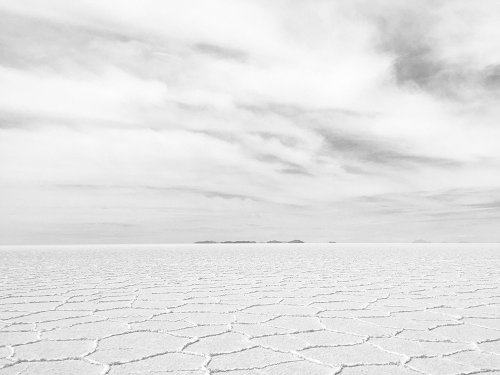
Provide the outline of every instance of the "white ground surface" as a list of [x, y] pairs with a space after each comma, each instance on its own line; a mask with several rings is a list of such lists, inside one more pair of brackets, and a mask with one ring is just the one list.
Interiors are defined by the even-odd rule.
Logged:
[[500, 374], [500, 247], [496, 245], [213, 245], [117, 247], [94, 246], [75, 248], [0, 249], [0, 374], [181, 374], [185, 375], [212, 374], [252, 375], [261, 374], [340, 374], [344, 375], [367, 374]]

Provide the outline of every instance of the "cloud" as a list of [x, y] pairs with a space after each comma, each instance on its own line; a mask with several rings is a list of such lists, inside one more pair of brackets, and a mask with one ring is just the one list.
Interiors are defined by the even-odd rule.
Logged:
[[220, 46], [204, 43], [199, 43], [194, 46], [194, 51], [202, 53], [216, 58], [234, 60], [241, 62], [245, 62], [248, 58], [248, 56], [245, 52], [238, 50], [234, 49], [226, 48]]
[[364, 8], [368, 15], [378, 24], [380, 37], [377, 46], [382, 51], [393, 54], [395, 59], [394, 68], [396, 81], [403, 85], [412, 85], [425, 90], [454, 99], [469, 99], [472, 92], [490, 91], [490, 87], [481, 78], [499, 61], [498, 48], [500, 35], [492, 20], [500, 14], [499, 5], [491, 1], [485, 1], [479, 7], [469, 1], [453, 1], [406, 3], [391, 1], [380, 2], [381, 6]]
[[[176, 2], [125, 0], [67, 2], [59, 0], [0, 1], [0, 194], [7, 198], [0, 203], [3, 242], [81, 240], [95, 235], [95, 242], [119, 240], [127, 224], [131, 229], [126, 241], [189, 241], [208, 238], [224, 239], [224, 233], [232, 232], [246, 238], [291, 237], [303, 232], [304, 239], [331, 240], [331, 230], [344, 240], [410, 240], [426, 237], [449, 239], [464, 228], [455, 223], [470, 221], [472, 238], [491, 240], [496, 219], [484, 225], [497, 207], [500, 159], [498, 148], [500, 34], [497, 24], [500, 8], [496, 0], [476, 2], [457, 0], [402, 2], [397, 0], [293, 1], [228, 0]], [[426, 219], [460, 217], [454, 223], [425, 224]], [[401, 229], [396, 235], [391, 228], [396, 222]], [[109, 223], [124, 225], [111, 231]]]
[[426, 165], [424, 166], [447, 168], [454, 167], [458, 167], [462, 164], [456, 160], [422, 155], [418, 155], [406, 152], [394, 145], [380, 140], [363, 138], [362, 136], [345, 133], [335, 133], [323, 131], [321, 133], [325, 140], [329, 153], [360, 161], [368, 164], [372, 163], [379, 164], [389, 167], [406, 168], [413, 166]]

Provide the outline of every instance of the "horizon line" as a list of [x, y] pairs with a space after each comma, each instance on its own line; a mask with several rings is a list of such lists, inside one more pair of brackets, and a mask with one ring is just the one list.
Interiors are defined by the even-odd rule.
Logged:
[[310, 244], [325, 245], [345, 245], [360, 244], [364, 245], [375, 244], [400, 244], [423, 245], [455, 244], [461, 245], [474, 244], [494, 244], [499, 245], [500, 241], [496, 242], [444, 242], [446, 241], [436, 242], [431, 241], [425, 242], [304, 242], [300, 243], [280, 242], [275, 243], [269, 242], [257, 242], [229, 243], [219, 242], [207, 243], [185, 242], [174, 242], [152, 243], [82, 243], [60, 244], [0, 244], [0, 249], [8, 247], [70, 247], [93, 246], [155, 246], [178, 245], [247, 245], [261, 245], [265, 244], [270, 245], [306, 245]]

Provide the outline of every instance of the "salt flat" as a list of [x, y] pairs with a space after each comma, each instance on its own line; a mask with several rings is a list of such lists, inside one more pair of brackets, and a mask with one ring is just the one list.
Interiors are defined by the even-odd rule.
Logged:
[[492, 244], [420, 244], [416, 245], [380, 244], [322, 244], [242, 245], [85, 246], [81, 247], [1, 248], [0, 256], [0, 374], [181, 374], [185, 375], [212, 374], [340, 374], [344, 375], [369, 374], [500, 374], [500, 246]]

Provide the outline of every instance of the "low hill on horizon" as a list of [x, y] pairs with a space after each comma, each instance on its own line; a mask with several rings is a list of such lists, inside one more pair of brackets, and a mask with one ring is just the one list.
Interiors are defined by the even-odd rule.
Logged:
[[272, 240], [265, 242], [250, 241], [246, 240], [226, 241], [217, 241], [209, 240], [199, 241], [193, 242], [196, 244], [216, 244], [220, 243], [231, 244], [254, 243], [305, 243], [304, 241], [295, 239], [295, 240], [288, 241], [284, 241]]

